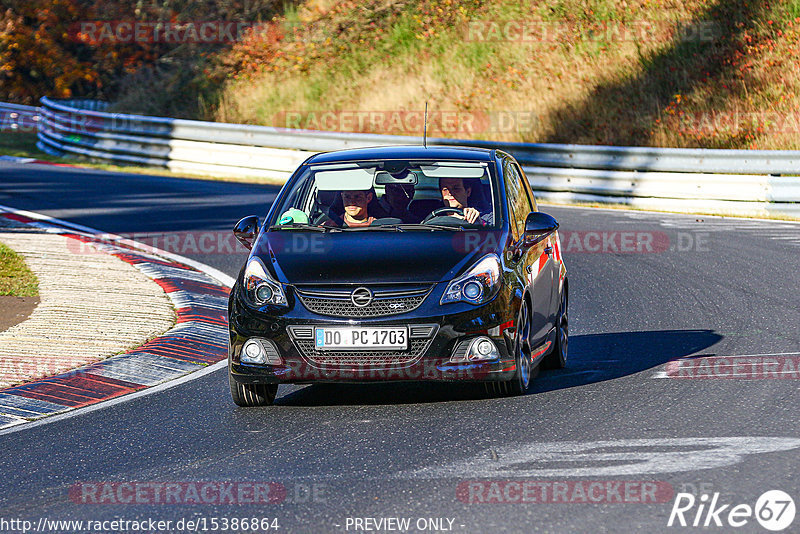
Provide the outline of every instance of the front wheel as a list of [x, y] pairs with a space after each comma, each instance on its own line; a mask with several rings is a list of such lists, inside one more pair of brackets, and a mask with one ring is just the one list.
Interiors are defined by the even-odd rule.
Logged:
[[278, 388], [278, 384], [241, 384], [235, 380], [229, 370], [229, 382], [232, 400], [237, 405], [243, 407], [268, 406], [273, 404]]
[[527, 302], [523, 301], [518, 319], [514, 346], [516, 371], [511, 380], [503, 382], [487, 382], [485, 386], [488, 394], [492, 396], [516, 396], [525, 394], [529, 388], [532, 376], [538, 369], [534, 370], [532, 364], [530, 338], [531, 328], [529, 309]]

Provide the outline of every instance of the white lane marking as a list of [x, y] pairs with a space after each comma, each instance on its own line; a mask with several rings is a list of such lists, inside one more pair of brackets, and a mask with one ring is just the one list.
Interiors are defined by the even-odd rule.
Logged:
[[[587, 208], [594, 210], [601, 210], [618, 214], [624, 219], [654, 223], [663, 228], [701, 232], [746, 232], [750, 236], [766, 238], [793, 247], [800, 245], [800, 221], [791, 221], [689, 214], [669, 213], [639, 210], [633, 211], [629, 210], [606, 208]], [[581, 206], [568, 206], [552, 205], [553, 207], [564, 208], [581, 209]], [[614, 220], [613, 224], [626, 224], [625, 220]]]
[[[734, 365], [718, 365], [712, 366], [699, 366], [694, 368], [693, 371], [697, 374], [704, 374], [710, 371], [718, 371], [725, 368], [738, 369], [738, 366]], [[660, 371], [651, 376], [651, 379], [680, 379], [685, 377], [670, 375], [665, 371]], [[791, 376], [797, 376], [797, 371], [773, 371], [769, 371], [770, 377], [777, 377], [782, 375]], [[726, 379], [745, 379], [755, 380], [762, 377], [740, 376], [725, 375], [720, 377]]]
[[611, 208], [550, 204], [543, 202], [536, 202], [540, 205], [560, 209], [588, 210], [597, 211], [604, 211], [621, 214], [629, 218], [638, 219], [648, 218], [655, 215], [665, 218], [701, 218], [705, 221], [709, 219], [728, 222], [741, 222], [745, 223], [750, 222], [766, 224], [787, 225], [800, 225], [800, 221], [791, 221], [776, 219], [764, 219], [749, 217], [735, 217], [719, 215], [694, 214], [684, 213], [673, 213], [661, 211], [638, 209]]
[[706, 354], [699, 354], [693, 355], [686, 359], [711, 358], [732, 358], [753, 357], [770, 356], [793, 355], [800, 355], [800, 352], [778, 352], [776, 353], [760, 353], [754, 354], [732, 355]]
[[24, 164], [30, 163], [36, 161], [34, 158], [19, 157], [7, 155], [0, 155], [0, 161], [6, 161], [15, 163]]
[[[36, 213], [0, 205], [0, 213], [5, 212], [11, 213], [69, 228], [93, 236], [102, 235], [105, 240], [113, 240], [131, 247], [144, 250], [192, 267], [212, 277], [227, 287], [232, 287], [235, 282], [234, 278], [212, 267], [188, 258], [112, 234], [105, 233], [92, 228]], [[202, 377], [227, 366], [227, 358], [203, 369], [146, 389], [88, 406], [69, 410], [60, 414], [46, 417], [35, 421], [0, 429], [0, 435], [8, 434], [63, 420], [64, 419], [89, 413], [133, 400], [177, 386]]]
[[785, 451], [800, 448], [800, 439], [784, 437], [709, 437], [701, 438], [632, 439], [586, 442], [559, 442], [515, 444], [495, 449], [488, 449], [470, 458], [455, 461], [442, 465], [398, 473], [398, 478], [505, 478], [512, 479], [544, 477], [627, 476], [711, 469], [733, 465], [740, 462], [748, 455]]

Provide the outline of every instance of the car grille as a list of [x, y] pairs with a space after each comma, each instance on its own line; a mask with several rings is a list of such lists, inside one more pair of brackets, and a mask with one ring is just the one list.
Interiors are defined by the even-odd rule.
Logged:
[[374, 297], [368, 306], [356, 306], [351, 299], [352, 289], [348, 288], [324, 289], [317, 288], [311, 289], [296, 287], [295, 291], [300, 301], [309, 311], [322, 315], [355, 318], [364, 318], [395, 315], [409, 312], [419, 307], [432, 290], [432, 286], [415, 286], [400, 288], [372, 288]]
[[354, 365], [363, 366], [406, 365], [414, 363], [423, 355], [430, 340], [410, 340], [410, 349], [406, 351], [393, 351], [381, 350], [359, 351], [317, 351], [314, 346], [314, 342], [297, 340], [296, 344], [302, 355], [314, 364], [329, 366], [350, 366]]
[[434, 337], [438, 329], [437, 325], [417, 325], [409, 327], [409, 349], [404, 351], [392, 350], [362, 350], [320, 351], [315, 348], [313, 327], [305, 327], [295, 326], [289, 327], [290, 336], [301, 355], [313, 365], [328, 367], [357, 366], [407, 366], [413, 364], [423, 356]]

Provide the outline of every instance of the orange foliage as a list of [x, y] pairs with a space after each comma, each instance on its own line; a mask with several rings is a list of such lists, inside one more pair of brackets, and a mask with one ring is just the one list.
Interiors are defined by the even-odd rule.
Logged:
[[93, 84], [99, 81], [91, 62], [82, 60], [69, 49], [72, 43], [64, 42], [68, 22], [81, 18], [81, 9], [75, 0], [30, 0], [10, 7], [0, 15], [0, 99], [30, 104], [40, 95], [45, 94], [61, 97], [70, 97], [76, 85]]
[[221, 47], [220, 43], [211, 44], [151, 42], [140, 40], [128, 42], [94, 41], [80, 33], [81, 23], [98, 21], [133, 22], [177, 22], [210, 21], [256, 22], [274, 16], [278, 0], [250, 0], [244, 3], [234, 0], [154, 0], [143, 5], [121, 0], [4, 0], [0, 18], [0, 100], [34, 105], [41, 96], [66, 98], [79, 97], [113, 99], [125, 77], [146, 67], [197, 63], [207, 51]]

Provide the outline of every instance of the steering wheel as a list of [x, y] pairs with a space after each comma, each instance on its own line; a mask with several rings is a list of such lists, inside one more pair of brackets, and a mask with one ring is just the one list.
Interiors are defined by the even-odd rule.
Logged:
[[464, 217], [464, 213], [463, 209], [459, 208], [451, 207], [441, 207], [443, 208], [438, 208], [433, 211], [427, 216], [423, 219], [422, 224], [424, 224], [436, 217], [443, 216], [449, 213], [453, 213], [462, 217]]
[[331, 220], [331, 219], [326, 213], [322, 212], [318, 214], [311, 220], [311, 224], [317, 226], [321, 225], [323, 223], [327, 221], [325, 220]]

